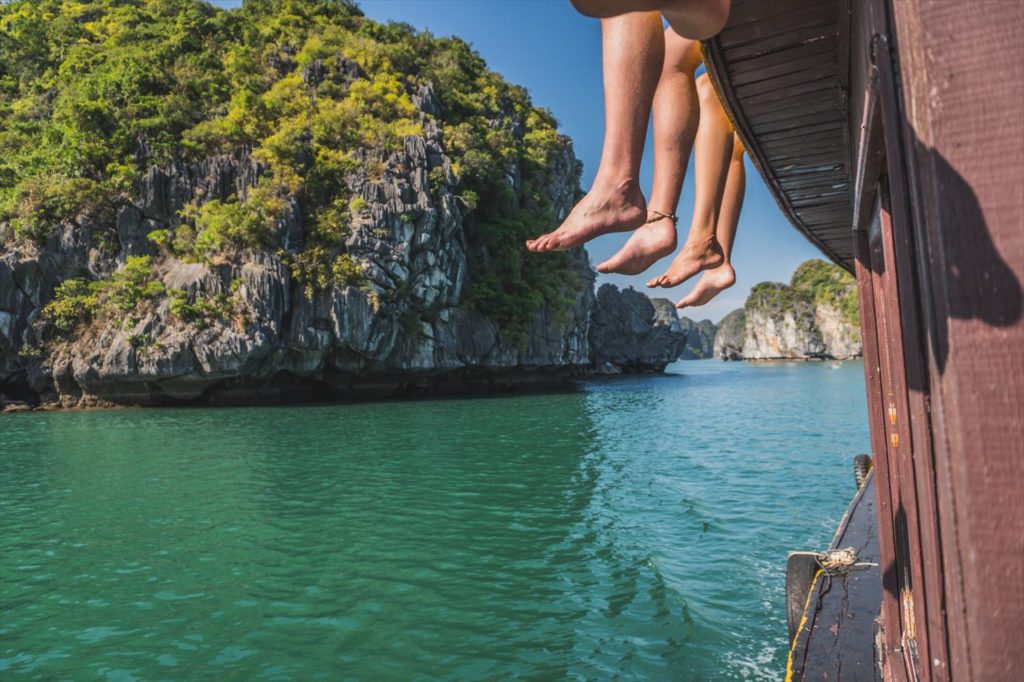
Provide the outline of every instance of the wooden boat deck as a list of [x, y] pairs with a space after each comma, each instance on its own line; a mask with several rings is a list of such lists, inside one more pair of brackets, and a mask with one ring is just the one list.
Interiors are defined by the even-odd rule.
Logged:
[[875, 477], [872, 473], [851, 502], [829, 549], [852, 547], [856, 550], [858, 562], [866, 565], [854, 568], [844, 575], [828, 575], [820, 568], [814, 577], [800, 624], [793, 642], [787, 667], [787, 680], [827, 680], [831, 682], [874, 682], [881, 679], [875, 657], [875, 622], [879, 614], [882, 595], [879, 545], [877, 527]]

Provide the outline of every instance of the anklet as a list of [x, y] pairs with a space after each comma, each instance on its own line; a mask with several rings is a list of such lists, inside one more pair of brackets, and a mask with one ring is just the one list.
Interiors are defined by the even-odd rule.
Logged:
[[655, 214], [655, 218], [648, 219], [644, 224], [655, 222], [661, 219], [669, 219], [674, 225], [678, 222], [678, 217], [674, 214], [665, 213], [652, 209], [648, 209], [648, 213], [652, 213]]

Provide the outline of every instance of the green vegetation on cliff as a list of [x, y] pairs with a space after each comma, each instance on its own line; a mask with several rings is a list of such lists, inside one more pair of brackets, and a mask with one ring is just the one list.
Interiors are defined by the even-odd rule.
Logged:
[[[343, 245], [363, 200], [351, 194], [344, 178], [359, 166], [373, 176], [383, 171], [382, 155], [401, 147], [405, 136], [422, 134], [425, 121], [438, 120], [455, 177], [431, 173], [434, 192], [448, 181], [465, 209], [471, 283], [463, 298], [509, 330], [521, 329], [544, 301], [558, 300], [579, 285], [566, 257], [523, 258], [522, 239], [556, 222], [549, 191], [555, 158], [566, 147], [550, 114], [533, 106], [525, 90], [504, 81], [463, 41], [416, 32], [408, 25], [373, 23], [348, 0], [247, 0], [239, 10], [220, 10], [198, 0], [18, 0], [0, 5], [0, 239], [44, 242], [64, 223], [92, 232], [96, 243], [116, 244], [114, 217], [118, 207], [133, 202], [141, 175], [151, 166], [248, 149], [263, 169], [257, 184], [239, 199], [186, 206], [179, 223], [151, 234], [163, 254], [189, 260], [229, 259], [245, 248], [281, 249], [306, 291], [360, 280], [359, 268]], [[282, 244], [276, 225], [291, 202], [297, 202], [306, 233], [301, 250]], [[430, 84], [442, 108], [436, 116], [417, 109], [413, 96]], [[93, 300], [77, 285], [58, 294], [63, 303]]]
[[794, 272], [789, 285], [775, 282], [762, 282], [753, 287], [745, 305], [746, 310], [758, 309], [775, 310], [796, 310], [803, 304], [828, 304], [839, 310], [847, 323], [856, 328], [860, 323], [859, 308], [855, 281], [849, 273], [837, 266], [818, 259], [804, 261]]

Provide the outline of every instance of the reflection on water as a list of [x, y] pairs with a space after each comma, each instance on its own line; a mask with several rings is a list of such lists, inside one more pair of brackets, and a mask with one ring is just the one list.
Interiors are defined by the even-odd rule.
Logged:
[[578, 393], [481, 399], [271, 408], [90, 412], [7, 416], [0, 421], [0, 671], [4, 678], [145, 679], [159, 678], [310, 679], [469, 679], [528, 678], [776, 679], [784, 666], [785, 634], [782, 575], [788, 549], [823, 546], [852, 492], [849, 460], [867, 444], [860, 363], [832, 371], [827, 365], [759, 366], [701, 362], [678, 365], [685, 375], [594, 382]]

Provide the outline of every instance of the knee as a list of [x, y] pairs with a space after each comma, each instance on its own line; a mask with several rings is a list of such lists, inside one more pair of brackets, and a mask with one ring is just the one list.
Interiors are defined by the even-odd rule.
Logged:
[[732, 136], [732, 156], [737, 157], [741, 157], [746, 150], [746, 148], [743, 144], [743, 140], [739, 139], [739, 133], [733, 131]]
[[669, 25], [665, 30], [665, 68], [687, 73], [692, 75], [700, 64], [702, 59], [698, 41], [681, 36]]
[[732, 154], [734, 159], [741, 159], [745, 151], [745, 148], [738, 134], [734, 132], [733, 137], [733, 147]]
[[703, 101], [710, 101], [717, 98], [713, 86], [707, 73], [704, 73], [695, 80], [696, 86], [699, 98]]

